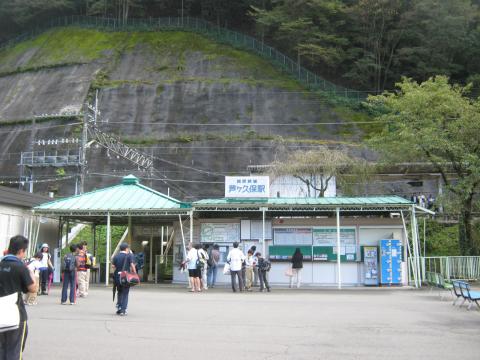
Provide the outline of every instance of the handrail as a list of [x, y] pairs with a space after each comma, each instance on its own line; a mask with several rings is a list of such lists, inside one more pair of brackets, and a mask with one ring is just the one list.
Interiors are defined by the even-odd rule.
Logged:
[[349, 89], [335, 84], [315, 74], [287, 56], [261, 41], [253, 37], [215, 25], [202, 19], [187, 17], [171, 17], [142, 19], [132, 18], [125, 21], [113, 18], [107, 18], [73, 15], [53, 19], [41, 26], [37, 26], [29, 31], [5, 42], [0, 45], [0, 50], [10, 47], [18, 43], [32, 38], [51, 28], [73, 26], [100, 29], [111, 31], [141, 31], [180, 30], [195, 32], [213, 39], [219, 42], [225, 43], [238, 48], [249, 50], [270, 61], [273, 65], [292, 76], [300, 82], [310, 90], [325, 92], [346, 100], [358, 102], [365, 100], [369, 92]]

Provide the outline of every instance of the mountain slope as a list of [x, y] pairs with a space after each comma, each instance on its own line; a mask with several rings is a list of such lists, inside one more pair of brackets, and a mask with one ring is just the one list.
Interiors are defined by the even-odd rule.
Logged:
[[[186, 32], [106, 32], [76, 28], [63, 28], [49, 31], [38, 37], [0, 52], [0, 151], [2, 158], [1, 172], [13, 178], [18, 174], [19, 152], [24, 151], [65, 150], [67, 146], [52, 147], [32, 145], [32, 140], [57, 136], [79, 136], [80, 129], [75, 118], [46, 118], [35, 130], [29, 125], [32, 117], [44, 114], [68, 114], [80, 112], [83, 102], [91, 101], [97, 89], [102, 119], [109, 119], [102, 129], [120, 136], [124, 141], [140, 146], [155, 157], [155, 167], [162, 170], [162, 174], [142, 174], [148, 178], [165, 176], [186, 189], [179, 197], [216, 196], [222, 193], [220, 174], [246, 172], [246, 165], [269, 163], [277, 155], [297, 148], [327, 143], [341, 146], [357, 142], [370, 127], [350, 123], [364, 119], [363, 115], [329, 105], [322, 96], [306, 91], [298, 83], [255, 55], [213, 42], [199, 35]], [[88, 189], [119, 181], [111, 176], [137, 171], [129, 162], [116, 159], [105, 162], [106, 152], [93, 147], [89, 150], [89, 176]], [[73, 180], [68, 180], [65, 186], [39, 183], [43, 189], [49, 188], [64, 194], [72, 192]], [[37, 176], [48, 178], [55, 174], [55, 169], [35, 169]], [[165, 183], [153, 179], [151, 184], [166, 192]], [[77, 168], [65, 168], [66, 174], [76, 174]], [[210, 170], [217, 175], [191, 169]], [[337, 125], [347, 120], [348, 125]]]

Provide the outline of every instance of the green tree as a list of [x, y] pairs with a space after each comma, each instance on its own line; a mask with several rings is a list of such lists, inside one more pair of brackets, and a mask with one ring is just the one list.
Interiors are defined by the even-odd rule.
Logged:
[[277, 42], [285, 50], [293, 50], [298, 56], [307, 59], [312, 65], [323, 65], [335, 70], [345, 60], [345, 50], [348, 45], [348, 39], [341, 34], [346, 22], [345, 7], [340, 0], [309, 0], [287, 1], [273, 1], [274, 6], [271, 10], [254, 7], [251, 13], [263, 34]]
[[403, 41], [398, 52], [397, 71], [418, 81], [423, 81], [434, 75], [442, 74], [457, 79], [462, 74], [469, 59], [462, 59], [464, 54], [472, 44], [473, 38], [475, 14], [478, 16], [478, 8], [472, 5], [471, 0], [440, 1], [436, 0], [414, 0], [410, 10], [405, 13], [402, 20], [404, 30]]
[[348, 9], [352, 31], [350, 36], [354, 45], [349, 50], [349, 56], [353, 63], [344, 76], [364, 88], [377, 93], [383, 91], [395, 75], [392, 70], [397, 58], [397, 51], [405, 31], [403, 24], [402, 17], [408, 7], [408, 3], [401, 0], [360, 0]]
[[[361, 159], [357, 159], [349, 155], [346, 151], [337, 149], [330, 149], [326, 147], [320, 147], [315, 150], [305, 151], [297, 151], [290, 153], [282, 160], [277, 160], [272, 163], [269, 172], [272, 177], [292, 176], [300, 180], [307, 186], [307, 197], [315, 197], [314, 193], [320, 197], [324, 197], [330, 183], [334, 180], [338, 186], [345, 188], [344, 184], [352, 175], [357, 169], [361, 169], [364, 175], [367, 163]], [[357, 179], [359, 183], [364, 178], [360, 176]]]
[[397, 84], [399, 91], [394, 93], [387, 93], [369, 98], [369, 103], [373, 106], [383, 106], [384, 114], [378, 117], [388, 123], [384, 131], [370, 140], [369, 144], [381, 154], [384, 160], [390, 162], [413, 161], [429, 161], [441, 175], [446, 187], [456, 204], [460, 218], [458, 242], [461, 253], [476, 255], [480, 254], [480, 244], [473, 226], [473, 213], [475, 205], [475, 197], [480, 188], [480, 105], [480, 99], [473, 100], [464, 95], [469, 88], [449, 84], [449, 79], [445, 76], [437, 76], [419, 84], [408, 78]]

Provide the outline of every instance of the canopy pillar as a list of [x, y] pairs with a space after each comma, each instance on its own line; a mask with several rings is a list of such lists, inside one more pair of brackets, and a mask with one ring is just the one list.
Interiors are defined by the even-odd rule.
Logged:
[[107, 221], [106, 242], [106, 256], [105, 281], [105, 285], [108, 286], [109, 285], [110, 261], [110, 253], [111, 233], [111, 218], [110, 213], [107, 213]]
[[266, 252], [265, 235], [265, 225], [266, 209], [264, 206], [262, 209], [262, 255], [265, 259], [266, 257]]
[[336, 209], [336, 223], [337, 243], [337, 279], [338, 289], [341, 289], [342, 285], [341, 266], [341, 251], [340, 230], [340, 209], [338, 206]]

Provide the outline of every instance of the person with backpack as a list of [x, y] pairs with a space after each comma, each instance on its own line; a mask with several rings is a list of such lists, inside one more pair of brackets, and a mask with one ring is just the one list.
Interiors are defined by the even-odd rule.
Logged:
[[296, 277], [296, 287], [298, 288], [300, 287], [301, 277], [301, 273], [303, 266], [303, 255], [301, 252], [300, 248], [297, 247], [293, 255], [291, 260], [292, 266], [292, 275], [290, 278], [290, 282], [289, 287], [292, 288], [293, 284], [293, 278]]
[[263, 258], [260, 252], [258, 252], [255, 254], [258, 260], [258, 265], [257, 263], [258, 268], [260, 284], [260, 292], [264, 292], [265, 287], [269, 293], [270, 292], [270, 288], [267, 277], [268, 270], [269, 272], [271, 268], [271, 264], [267, 259]]
[[61, 300], [61, 304], [65, 306], [67, 299], [68, 288], [70, 287], [70, 295], [69, 297], [70, 305], [76, 305], [76, 285], [77, 253], [77, 246], [71, 243], [70, 248], [71, 252], [67, 254], [63, 257], [62, 266], [63, 282], [62, 287]]
[[201, 263], [199, 254], [200, 244], [195, 244], [197, 245], [192, 246], [190, 250], [188, 251], [186, 260], [188, 269], [191, 286], [190, 292], [196, 292], [194, 291], [201, 292], [201, 279], [200, 281], [202, 263]]
[[11, 321], [7, 324], [2, 323], [0, 329], [0, 359], [22, 359], [22, 355], [25, 345], [28, 333], [27, 314], [24, 303], [22, 299], [22, 293], [37, 293], [37, 287], [33, 279], [33, 274], [23, 262], [29, 242], [25, 237], [18, 235], [11, 238], [8, 247], [8, 254], [0, 261], [0, 297], [2, 300], [2, 310], [11, 314], [18, 311], [18, 318], [9, 320]]
[[244, 262], [246, 258], [242, 251], [238, 248], [239, 244], [238, 242], [233, 242], [233, 249], [228, 253], [227, 257], [227, 261], [230, 266], [231, 284], [233, 292], [237, 292], [236, 285], [236, 277], [238, 277], [238, 281], [239, 291], [242, 292], [244, 288], [244, 280], [242, 274], [242, 267]]
[[215, 286], [217, 274], [217, 267], [220, 260], [220, 256], [219, 245], [215, 244], [214, 243], [213, 248], [213, 249], [209, 255], [207, 277], [207, 285], [212, 288]]

